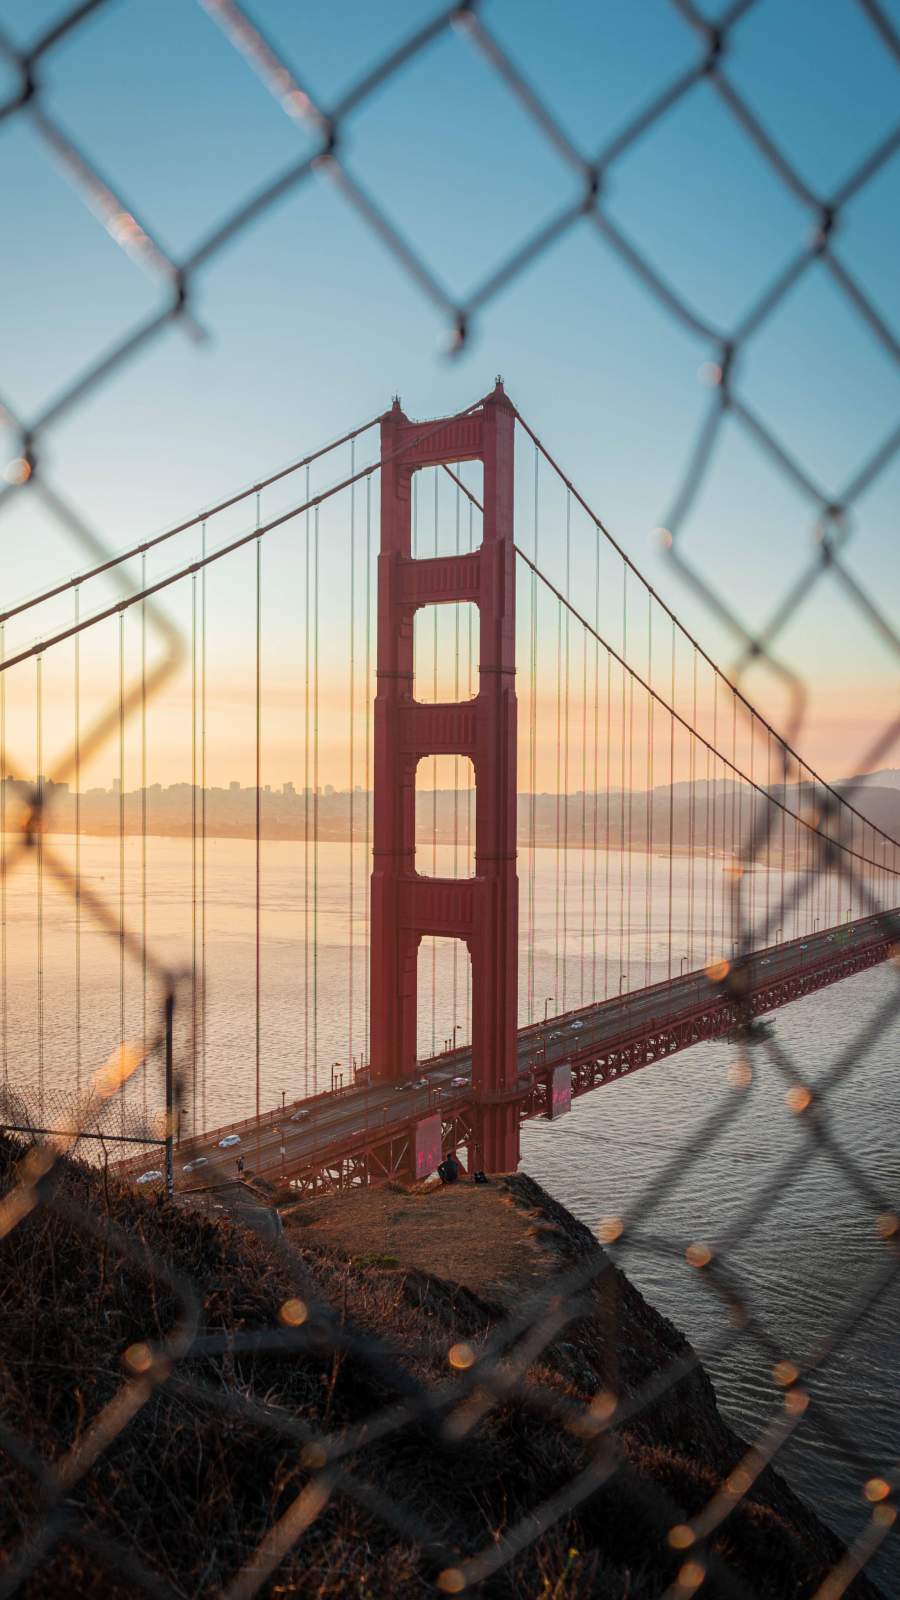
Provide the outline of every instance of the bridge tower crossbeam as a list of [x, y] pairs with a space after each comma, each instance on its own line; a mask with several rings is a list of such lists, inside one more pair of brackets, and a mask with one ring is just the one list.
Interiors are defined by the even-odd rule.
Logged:
[[[397, 401], [381, 422], [381, 537], [378, 567], [377, 686], [374, 713], [373, 870], [371, 884], [371, 1070], [375, 1079], [401, 1082], [417, 1071], [417, 967], [419, 943], [424, 936], [457, 937], [469, 947], [472, 986], [473, 1166], [496, 1172], [515, 1169], [519, 1156], [517, 1050], [516, 695], [515, 690], [514, 411], [500, 382], [476, 410], [438, 422], [411, 423]], [[415, 864], [415, 784], [418, 761], [434, 754], [458, 754], [472, 760], [476, 784], [475, 873], [469, 880], [420, 876]], [[469, 460], [483, 462], [483, 545], [462, 555], [414, 559], [411, 552], [411, 477], [416, 470]], [[413, 623], [416, 610], [427, 605], [472, 601], [479, 609], [479, 691], [473, 701], [423, 705], [414, 699]]]

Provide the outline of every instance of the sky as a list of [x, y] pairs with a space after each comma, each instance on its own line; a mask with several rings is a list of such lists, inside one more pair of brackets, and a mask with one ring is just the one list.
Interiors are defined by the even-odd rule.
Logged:
[[[205, 339], [172, 326], [40, 435], [40, 474], [114, 550], [128, 546], [384, 410], [399, 393], [409, 416], [440, 416], [472, 402], [501, 374], [516, 404], [638, 566], [726, 670], [735, 656], [735, 639], [665, 557], [658, 533], [681, 483], [708, 399], [709, 343], [680, 326], [584, 220], [485, 305], [460, 356], [449, 357], [447, 321], [325, 176], [316, 175], [268, 210], [197, 274], [191, 303]], [[308, 127], [286, 115], [201, 5], [187, 0], [110, 0], [45, 59], [40, 100], [169, 254], [183, 260], [238, 203], [313, 147]], [[512, 249], [579, 192], [570, 170], [468, 40], [445, 32], [345, 120], [340, 155], [456, 299], [468, 295]], [[766, 163], [707, 83], [701, 84], [612, 167], [602, 201], [618, 227], [705, 319], [730, 330], [809, 236], [811, 217]], [[26, 113], [0, 122], [2, 400], [27, 423], [165, 300], [159, 284], [121, 250], [61, 172]], [[854, 0], [759, 0], [733, 33], [727, 72], [815, 192], [830, 196], [896, 122], [898, 69]], [[737, 374], [741, 394], [805, 471], [835, 497], [898, 422], [900, 369], [819, 266], [806, 275], [746, 349]], [[697, 38], [668, 0], [487, 1], [482, 15], [580, 149], [596, 151], [701, 53]], [[679, 550], [753, 630], [764, 625], [783, 592], [803, 579], [816, 544], [811, 505], [748, 434], [730, 421], [680, 536]], [[833, 574], [804, 593], [778, 643], [783, 659], [808, 691], [801, 750], [828, 777], [855, 771], [896, 705], [897, 655]], [[327, 106], [437, 9], [432, 0], [302, 5], [255, 0], [252, 14], [316, 99]], [[252, 779], [253, 652], [252, 555], [209, 577], [208, 700], [215, 781]], [[295, 734], [306, 625], [293, 583], [306, 558], [298, 523], [266, 559], [264, 603], [273, 619], [265, 654], [266, 781], [300, 781]], [[900, 155], [896, 154], [844, 210], [834, 248], [890, 327], [900, 324]], [[320, 780], [341, 782], [348, 605], [346, 511], [325, 525], [320, 628], [324, 724]], [[2, 588], [11, 601], [83, 566], [81, 553], [29, 488], [2, 509]], [[856, 581], [890, 617], [900, 593], [900, 456], [859, 500], [845, 560]], [[190, 774], [189, 686], [183, 674], [151, 723], [151, 776], [167, 783]], [[72, 658], [45, 659], [45, 766], [70, 736]], [[117, 672], [113, 631], [84, 639], [81, 666], [85, 708], [103, 703]], [[6, 0], [2, 26], [20, 49], [64, 11], [58, 0]], [[33, 672], [9, 673], [10, 744], [33, 758]], [[746, 691], [781, 726], [789, 709], [780, 677], [764, 664], [747, 674]], [[6, 652], [64, 616], [59, 605], [8, 626]], [[170, 613], [189, 629], [191, 596], [186, 584], [165, 599]], [[116, 749], [105, 745], [94, 776], [107, 785], [118, 770]], [[15, 434], [0, 427], [0, 455], [14, 452]], [[0, 102], [15, 82], [0, 60]], [[545, 547], [559, 541], [558, 511], [545, 532]], [[138, 759], [129, 729], [126, 782]], [[128, 662], [134, 667], [137, 638], [129, 621]], [[355, 740], [364, 742], [362, 709], [354, 713]], [[160, 571], [182, 559], [168, 546]], [[900, 0], [884, 5], [900, 27]]]

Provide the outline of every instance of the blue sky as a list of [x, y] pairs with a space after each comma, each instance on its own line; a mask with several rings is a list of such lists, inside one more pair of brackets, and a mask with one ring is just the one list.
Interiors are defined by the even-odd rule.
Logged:
[[[172, 328], [46, 434], [41, 453], [49, 476], [114, 547], [124, 546], [383, 409], [398, 391], [411, 415], [438, 415], [472, 401], [501, 371], [516, 402], [648, 576], [726, 666], [733, 644], [661, 557], [655, 533], [677, 488], [710, 393], [698, 376], [710, 348], [673, 321], [584, 221], [484, 308], [462, 357], [446, 358], [446, 322], [325, 178], [314, 178], [270, 210], [197, 277], [194, 307], [210, 338], [201, 344]], [[46, 60], [46, 105], [169, 252], [182, 259], [240, 200], [311, 147], [308, 129], [286, 116], [200, 5], [188, 0], [112, 0]], [[463, 297], [518, 243], [578, 192], [571, 172], [470, 44], [456, 33], [442, 36], [347, 119], [340, 152], [455, 297]], [[811, 217], [773, 173], [707, 84], [700, 85], [612, 169], [604, 201], [612, 219], [706, 319], [727, 330], [809, 236]], [[8, 243], [0, 256], [4, 398], [26, 421], [161, 302], [160, 287], [119, 250], [62, 176], [24, 115], [0, 124], [0, 173]], [[734, 33], [727, 71], [808, 184], [828, 197], [896, 120], [898, 71], [854, 0], [760, 0]], [[813, 268], [749, 347], [739, 373], [741, 392], [814, 479], [835, 495], [900, 416], [899, 371], [821, 269]], [[595, 151], [700, 54], [698, 39], [667, 0], [619, 0], [551, 6], [536, 0], [492, 0], [483, 16], [582, 150]], [[683, 534], [683, 551], [754, 627], [763, 623], [779, 593], [806, 569], [814, 520], [804, 499], [740, 429], [730, 424]], [[896, 661], [830, 577], [817, 587], [784, 633], [783, 653], [811, 688], [806, 749], [827, 773], [846, 771], [896, 700]], [[320, 103], [327, 104], [434, 10], [433, 0], [299, 5], [256, 0], [251, 12]], [[836, 247], [887, 323], [900, 323], [900, 155], [847, 208]], [[890, 614], [900, 593], [900, 462], [896, 459], [861, 502], [848, 564]], [[4, 519], [3, 592], [16, 598], [81, 563], [26, 494]], [[64, 10], [56, 0], [6, 0], [3, 25], [21, 46]], [[747, 686], [776, 718], [785, 706], [772, 675], [758, 669]], [[245, 579], [238, 577], [223, 604], [238, 612]], [[900, 26], [900, 0], [884, 5]]]

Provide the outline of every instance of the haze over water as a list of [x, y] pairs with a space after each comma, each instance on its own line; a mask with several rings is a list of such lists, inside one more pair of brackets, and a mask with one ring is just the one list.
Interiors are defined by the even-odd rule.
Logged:
[[[752, 1087], [736, 1091], [728, 1076], [739, 1048], [722, 1042], [696, 1047], [581, 1100], [560, 1124], [528, 1123], [523, 1132], [523, 1167], [591, 1227], [610, 1214], [639, 1219], [619, 1258], [636, 1285], [687, 1334], [705, 1361], [728, 1419], [750, 1441], [782, 1404], [770, 1370], [778, 1358], [803, 1363], [858, 1302], [869, 1278], [891, 1260], [874, 1227], [877, 1204], [817, 1148], [792, 1181], [784, 1165], [809, 1146], [808, 1124], [787, 1110], [784, 1081], [766, 1044], [754, 1047]], [[264, 1109], [328, 1085], [333, 1062], [348, 1077], [348, 1062], [366, 1049], [368, 857], [364, 845], [320, 844], [314, 911], [312, 850], [301, 842], [263, 841], [261, 853], [260, 1098]], [[192, 902], [192, 882], [203, 873], [188, 839], [149, 838], [146, 847], [146, 922], [149, 945], [183, 968], [206, 957], [206, 1035], [197, 1039], [197, 1101], [189, 1091], [183, 1122], [213, 1125], [252, 1114], [255, 1103], [255, 860], [252, 840], [206, 840], [206, 904]], [[603, 995], [664, 978], [669, 970], [668, 858], [571, 851], [562, 854], [559, 892], [555, 851], [519, 855], [521, 928], [535, 930], [533, 968], [522, 950], [519, 1015], [553, 1013]], [[39, 1039], [35, 859], [31, 855], [7, 882], [5, 1061], [10, 1082], [36, 1090], [39, 1049], [48, 1108], [105, 1060], [118, 1039], [121, 1003], [127, 1038], [141, 1038], [143, 990], [140, 966], [125, 957], [121, 991], [118, 943], [81, 911], [81, 1048], [75, 1049], [75, 911], [70, 896], [44, 871], [42, 924], [43, 1038]], [[852, 1538], [869, 1515], [860, 1488], [868, 1475], [887, 1472], [900, 1452], [900, 1407], [896, 1363], [900, 1285], [894, 1283], [811, 1386], [812, 1403], [796, 1438], [779, 1455], [778, 1464], [843, 1537]], [[853, 1062], [828, 1095], [828, 1129], [887, 1207], [900, 1175], [895, 1079], [900, 1026], [896, 1017], [862, 1050], [853, 1044], [897, 986], [897, 972], [885, 965], [777, 1012], [773, 1042], [813, 1085], [845, 1051]], [[453, 941], [434, 941], [420, 955], [420, 1052], [468, 1032], [468, 963]], [[673, 972], [730, 950], [729, 913], [710, 919], [705, 887], [723, 862], [695, 865], [693, 959], [689, 964], [688, 862], [676, 856], [671, 862]], [[697, 1239], [722, 1250], [768, 1348], [733, 1327], [707, 1276], [686, 1265], [683, 1249]], [[105, 897], [115, 926], [119, 913], [119, 840], [82, 837], [79, 846], [84, 881]], [[143, 916], [141, 839], [124, 840], [125, 925], [139, 931]], [[860, 1449], [856, 1467], [836, 1460], [835, 1444], [818, 1430], [820, 1401]], [[871, 1571], [889, 1594], [900, 1591], [900, 1556], [889, 1543]], [[163, 1099], [157, 1062], [130, 1096], [156, 1109]], [[631, 872], [631, 927], [620, 923], [620, 896]], [[48, 845], [72, 862], [75, 840], [51, 837]], [[799, 934], [815, 925], [814, 903], [796, 913]], [[700, 1152], [701, 1129], [715, 1116], [713, 1146]], [[450, 848], [437, 847], [436, 871], [450, 871]], [[557, 929], [566, 933], [567, 961], [556, 959]], [[755, 889], [757, 912], [765, 903], [764, 873]], [[153, 982], [148, 986], [149, 1026], [156, 1018]], [[781, 918], [786, 938], [795, 932], [793, 911]], [[432, 871], [430, 848], [419, 864]]]

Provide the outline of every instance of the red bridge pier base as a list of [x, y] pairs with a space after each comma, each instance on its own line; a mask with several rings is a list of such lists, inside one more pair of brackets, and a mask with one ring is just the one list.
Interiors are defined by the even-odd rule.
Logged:
[[[470, 1166], [490, 1172], [513, 1171], [520, 1160], [517, 1049], [516, 697], [515, 690], [514, 411], [499, 380], [493, 393], [474, 412], [434, 422], [411, 423], [397, 401], [381, 422], [381, 540], [378, 567], [377, 686], [374, 713], [374, 799], [371, 898], [371, 1071], [380, 1081], [402, 1081], [416, 1072], [417, 964], [419, 943], [425, 935], [463, 939], [470, 953], [472, 990], [473, 1140]], [[475, 877], [444, 880], [417, 874], [415, 862], [415, 779], [418, 760], [434, 754], [459, 754], [473, 761], [476, 789]], [[456, 556], [411, 558], [411, 479], [417, 469], [473, 459], [483, 461], [483, 543], [476, 551]], [[434, 705], [413, 699], [413, 618], [421, 606], [474, 601], [480, 614], [479, 692], [473, 701]]]

